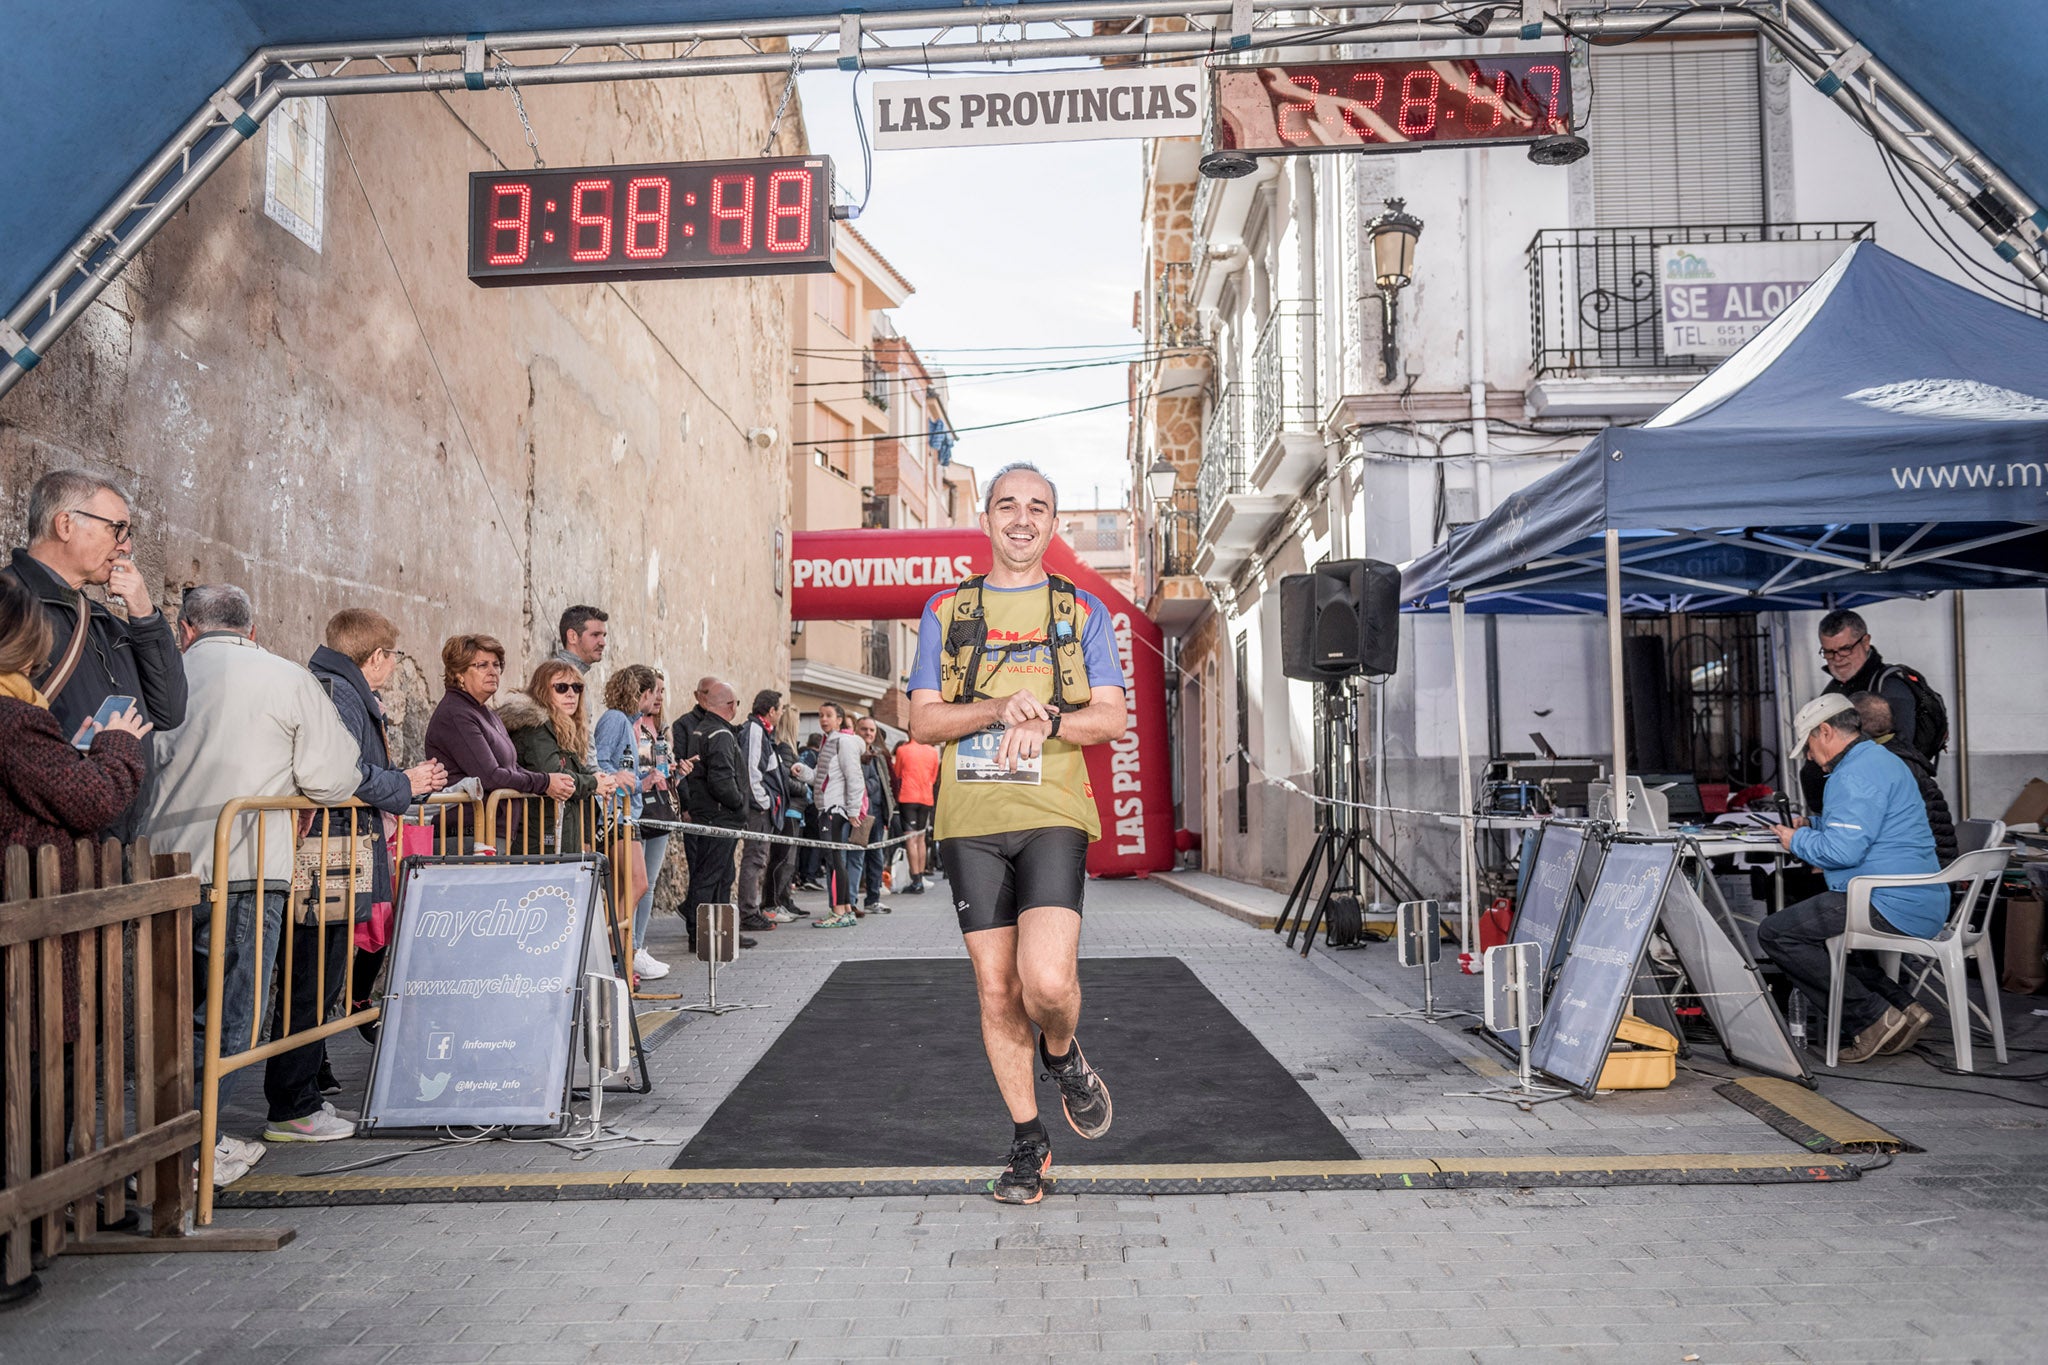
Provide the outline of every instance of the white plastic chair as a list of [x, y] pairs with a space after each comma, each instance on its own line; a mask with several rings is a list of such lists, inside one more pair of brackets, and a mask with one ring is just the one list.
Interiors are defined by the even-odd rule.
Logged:
[[1954, 823], [1959, 855], [1997, 846], [2004, 841], [2007, 830], [2006, 824], [2001, 819], [1965, 819]]
[[[1865, 949], [1931, 959], [1941, 967], [1958, 1069], [1973, 1072], [1972, 1014], [1983, 1017], [1991, 1033], [1998, 1063], [2008, 1060], [1992, 952], [1986, 931], [1988, 916], [1975, 913], [1986, 887], [2001, 876], [2013, 849], [2006, 845], [1963, 854], [1945, 868], [1932, 874], [1853, 877], [1848, 883], [1845, 933], [1829, 939], [1831, 976], [1826, 1028], [1826, 1063], [1831, 1068], [1837, 1065], [1847, 953]], [[1870, 897], [1874, 888], [1968, 884], [1941, 930], [1929, 939], [1880, 931], [1872, 925]], [[1974, 957], [1987, 1006], [1981, 1011], [1969, 1000], [1966, 959]]]

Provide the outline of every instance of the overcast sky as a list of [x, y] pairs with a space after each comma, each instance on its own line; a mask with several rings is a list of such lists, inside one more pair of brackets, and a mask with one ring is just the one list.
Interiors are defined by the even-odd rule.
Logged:
[[[1141, 340], [1130, 322], [1141, 270], [1141, 142], [1109, 141], [875, 153], [873, 190], [856, 228], [917, 290], [893, 318], [927, 361], [953, 371], [950, 412], [958, 429], [1111, 402], [1117, 406], [1085, 415], [961, 435], [955, 456], [984, 476], [1012, 460], [1032, 460], [1056, 480], [1064, 507], [1124, 501], [1127, 371], [1122, 363], [1002, 378], [970, 378], [964, 371], [1129, 357]], [[862, 183], [861, 149], [853, 118], [851, 73], [815, 72], [800, 77], [803, 115], [813, 149], [830, 154], [843, 191], [858, 198]], [[1091, 347], [1094, 351], [970, 352], [961, 347]], [[871, 117], [873, 81], [906, 77], [883, 71], [861, 80], [864, 117]]]

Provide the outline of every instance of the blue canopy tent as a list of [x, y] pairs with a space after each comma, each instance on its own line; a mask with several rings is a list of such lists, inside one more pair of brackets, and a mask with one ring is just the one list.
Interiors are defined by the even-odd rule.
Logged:
[[1464, 724], [1464, 611], [1605, 612], [1609, 622], [1615, 788], [1625, 808], [1626, 762], [1620, 640], [1623, 614], [1813, 609], [1964, 588], [2048, 586], [2048, 324], [1918, 268], [1868, 242], [1857, 242], [1783, 314], [1680, 399], [1640, 428], [1609, 428], [1561, 466], [1403, 569], [1403, 597], [1410, 610], [1450, 609], [1460, 728], [1460, 796], [1470, 806], [1469, 743]]

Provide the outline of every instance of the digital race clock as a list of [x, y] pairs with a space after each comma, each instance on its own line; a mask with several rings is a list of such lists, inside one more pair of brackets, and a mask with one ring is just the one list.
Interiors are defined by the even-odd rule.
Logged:
[[1410, 150], [1423, 146], [1526, 142], [1570, 131], [1571, 108], [1566, 56], [1559, 54], [1218, 68], [1215, 73], [1211, 104], [1213, 148], [1258, 155], [1365, 150]]
[[834, 266], [829, 214], [832, 179], [829, 158], [801, 157], [606, 167], [472, 173], [470, 181], [468, 277], [485, 287], [566, 282], [831, 272]]

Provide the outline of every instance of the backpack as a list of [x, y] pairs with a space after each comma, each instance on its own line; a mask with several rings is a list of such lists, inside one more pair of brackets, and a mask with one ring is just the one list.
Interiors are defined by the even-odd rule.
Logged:
[[1947, 746], [1949, 739], [1949, 720], [1944, 701], [1939, 693], [1916, 671], [1902, 665], [1887, 665], [1874, 681], [1873, 690], [1881, 689], [1886, 680], [1896, 677], [1904, 683], [1913, 696], [1915, 704], [1915, 729], [1913, 735], [1906, 737], [1916, 750], [1932, 762]]
[[[962, 581], [939, 615], [944, 634], [944, 650], [940, 666], [941, 696], [944, 702], [970, 702], [985, 698], [983, 668], [988, 629], [982, 603], [984, 575], [974, 575]], [[1092, 700], [1078, 627], [1078, 607], [1075, 585], [1062, 575], [1048, 574], [1049, 617], [1045, 636], [1052, 649], [1059, 686], [1052, 705], [1059, 710], [1078, 709]]]

